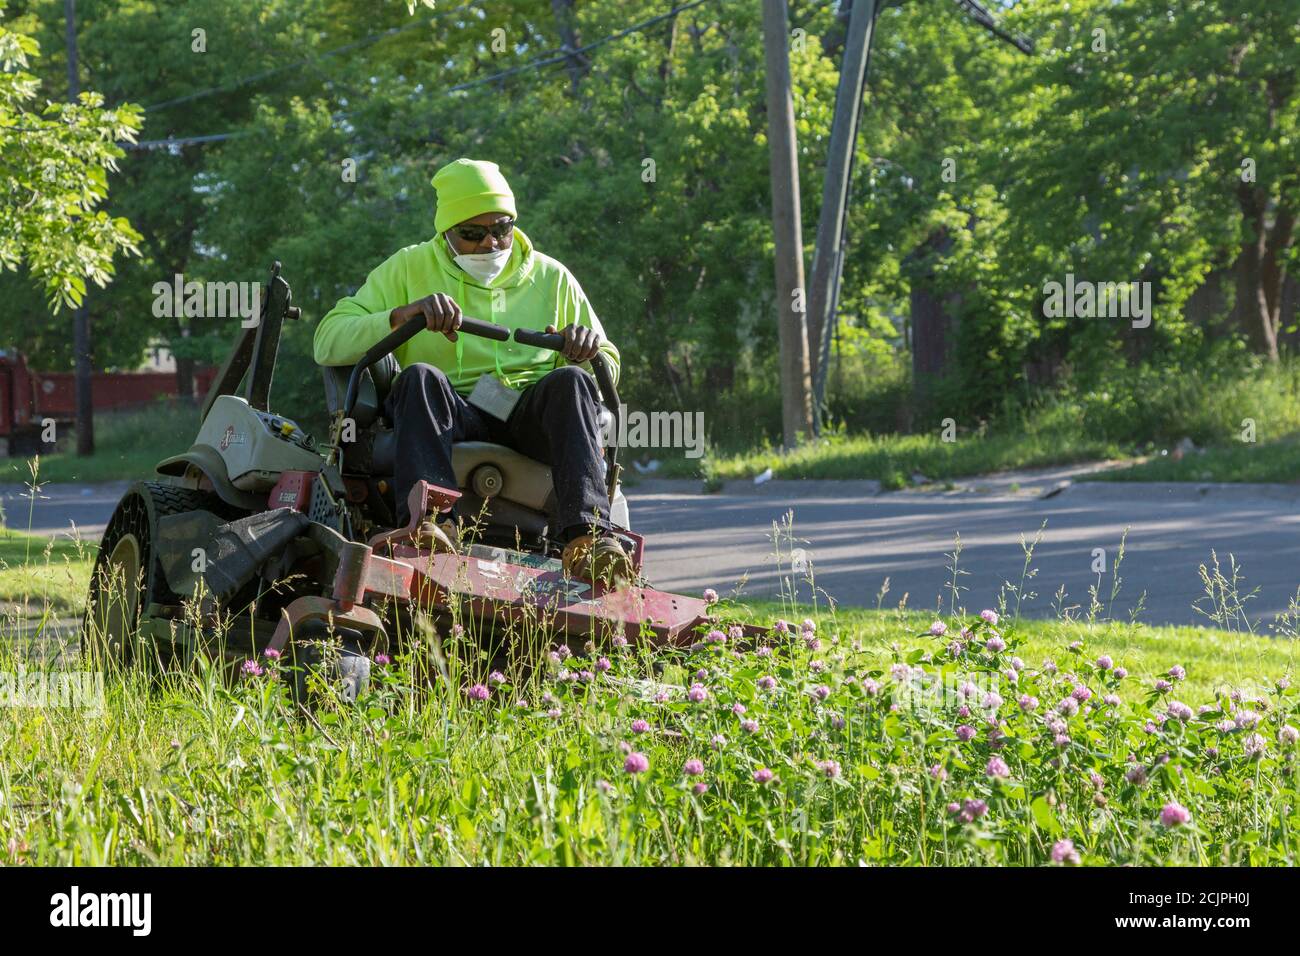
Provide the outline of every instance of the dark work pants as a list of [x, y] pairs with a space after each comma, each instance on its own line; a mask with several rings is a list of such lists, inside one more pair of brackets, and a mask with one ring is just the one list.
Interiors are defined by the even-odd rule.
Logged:
[[508, 421], [503, 422], [475, 407], [458, 394], [443, 371], [429, 364], [417, 363], [401, 371], [385, 402], [386, 414], [394, 424], [396, 448], [394, 487], [400, 525], [410, 522], [406, 499], [418, 479], [450, 489], [458, 488], [451, 459], [452, 444], [464, 441], [489, 441], [510, 448], [550, 466], [557, 505], [550, 534], [564, 541], [594, 526], [608, 528], [609, 503], [604, 482], [597, 385], [589, 374], [577, 366], [561, 366], [524, 390]]

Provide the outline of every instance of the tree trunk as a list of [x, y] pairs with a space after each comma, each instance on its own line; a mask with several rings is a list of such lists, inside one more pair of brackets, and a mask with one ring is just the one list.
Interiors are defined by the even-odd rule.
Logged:
[[[1286, 258], [1292, 244], [1296, 221], [1296, 210], [1284, 202], [1273, 202], [1269, 194], [1258, 185], [1243, 180], [1237, 184], [1237, 199], [1243, 215], [1246, 234], [1237, 266], [1237, 308], [1246, 325], [1246, 330], [1253, 348], [1274, 363], [1279, 359], [1278, 338], [1281, 326], [1282, 291], [1286, 278]], [[1270, 75], [1263, 86], [1269, 114], [1268, 127], [1271, 133], [1277, 129], [1284, 104], [1288, 101], [1295, 82], [1294, 72]], [[1273, 222], [1269, 226], [1269, 212]]]
[[[74, 375], [75, 405], [74, 426], [76, 433], [78, 457], [92, 456], [95, 448], [92, 387], [93, 377], [90, 319], [85, 297], [74, 313]], [[79, 82], [75, 0], [65, 0], [64, 6], [69, 102], [76, 102], [79, 97]]]
[[665, 35], [665, 51], [659, 67], [658, 73], [661, 83], [657, 105], [658, 108], [662, 108], [662, 102], [665, 91], [663, 87], [667, 82], [672, 72], [678, 26], [678, 17], [675, 15], [669, 18]]
[[574, 0], [550, 0], [562, 49], [568, 54], [566, 68], [570, 74], [571, 90], [576, 93], [580, 81], [590, 67], [590, 62], [584, 54], [573, 52], [581, 45], [574, 23]]
[[1245, 219], [1246, 233], [1237, 263], [1237, 309], [1243, 321], [1252, 348], [1273, 362], [1279, 359], [1278, 340], [1282, 316], [1282, 294], [1286, 276], [1285, 258], [1292, 244], [1296, 220], [1296, 211], [1285, 205], [1276, 207], [1271, 228], [1268, 223], [1268, 200], [1264, 194], [1249, 184], [1243, 183], [1238, 186], [1238, 199]]
[[1201, 284], [1188, 298], [1182, 310], [1186, 321], [1200, 329], [1208, 336], [1218, 338], [1230, 333], [1241, 324], [1235, 317], [1235, 311], [1229, 309], [1226, 297], [1225, 284], [1228, 280], [1222, 268], [1214, 268], [1206, 274]]
[[1266, 320], [1269, 360], [1276, 362], [1279, 354], [1278, 343], [1282, 325], [1282, 309], [1283, 289], [1286, 278], [1286, 258], [1290, 248], [1296, 222], [1295, 212], [1289, 207], [1281, 206], [1277, 209], [1272, 228], [1268, 232], [1260, 265], [1260, 289], [1257, 297], [1262, 319]]
[[[181, 404], [194, 404], [195, 364], [193, 357], [180, 357], [173, 346], [173, 355], [176, 367], [177, 398]], [[190, 336], [191, 330], [188, 326], [188, 320], [182, 320], [179, 316], [181, 303], [177, 302], [173, 305], [176, 327], [172, 339], [173, 343], [179, 343]], [[183, 274], [184, 266], [177, 266], [172, 275]]]
[[734, 362], [725, 364], [712, 364], [706, 367], [704, 375], [704, 383], [706, 391], [711, 397], [715, 397], [733, 388], [735, 381], [735, 373], [736, 369]]
[[[929, 392], [932, 383], [946, 376], [948, 361], [953, 349], [955, 331], [951, 311], [955, 296], [938, 294], [933, 288], [934, 270], [928, 267], [911, 282], [910, 301], [912, 340], [913, 392], [919, 400]], [[924, 263], [932, 257], [946, 255], [952, 244], [946, 229], [941, 228], [934, 231], [911, 255]]]
[[179, 402], [184, 405], [195, 405], [194, 391], [195, 387], [195, 361], [191, 358], [176, 358], [176, 370], [177, 394]]
[[93, 377], [93, 364], [89, 310], [84, 299], [74, 315], [75, 389], [75, 407], [74, 426], [76, 433], [76, 447], [78, 456], [84, 457], [93, 455], [95, 450], [93, 399], [92, 389]]

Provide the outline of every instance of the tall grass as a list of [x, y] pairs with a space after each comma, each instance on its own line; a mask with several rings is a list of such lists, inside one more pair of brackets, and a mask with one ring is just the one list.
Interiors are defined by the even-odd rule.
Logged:
[[[261, 657], [237, 672], [203, 653], [163, 674], [147, 655], [131, 666], [95, 661], [104, 674], [103, 710], [12, 706], [0, 723], [0, 857], [9, 863], [134, 864], [768, 865], [1138, 863], [1296, 864], [1300, 849], [1291, 812], [1297, 800], [1297, 696], [1283, 678], [1295, 668], [1294, 628], [1284, 622], [1273, 641], [1235, 630], [1153, 629], [1104, 619], [1020, 622], [1011, 606], [978, 616], [968, 613], [955, 584], [952, 613], [943, 622], [904, 611], [844, 612], [824, 603], [812, 571], [790, 576], [779, 606], [717, 605], [718, 629], [703, 628], [692, 647], [673, 650], [609, 643], [569, 649], [535, 622], [515, 655], [485, 653], [470, 622], [422, 620], [386, 661], [376, 658], [374, 684], [356, 705], [343, 704], [321, 680], [314, 711], [294, 707], [288, 691], [289, 662]], [[741, 640], [727, 625], [742, 618], [781, 622], [756, 642]], [[0, 675], [36, 671], [5, 639]]]

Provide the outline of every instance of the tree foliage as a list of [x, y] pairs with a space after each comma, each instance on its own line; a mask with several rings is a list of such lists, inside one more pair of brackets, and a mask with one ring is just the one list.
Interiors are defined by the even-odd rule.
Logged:
[[73, 103], [41, 100], [41, 80], [29, 70], [41, 51], [37, 39], [6, 27], [4, 3], [0, 2], [0, 267], [15, 272], [22, 266], [39, 284], [52, 310], [81, 303], [88, 279], [103, 287], [114, 274], [114, 256], [137, 251], [139, 236], [125, 218], [111, 216], [101, 207], [108, 195], [108, 173], [117, 171], [117, 161], [124, 154], [116, 142], [132, 140], [139, 126], [139, 109], [129, 104], [105, 109], [103, 94], [85, 91]]
[[[122, 264], [111, 287], [91, 298], [98, 364], [131, 363], [148, 342], [162, 339], [183, 358], [215, 359], [237, 331], [222, 319], [154, 319], [151, 287], [175, 274], [220, 281], [263, 279], [273, 258], [281, 260], [308, 321], [286, 333], [286, 365], [276, 384], [294, 415], [320, 409], [319, 384], [305, 349], [312, 323], [391, 252], [432, 233], [432, 172], [457, 156], [493, 159], [508, 173], [529, 235], [573, 270], [625, 354], [627, 394], [636, 401], [714, 409], [713, 430], [753, 439], [777, 427], [776, 337], [760, 4], [710, 0], [676, 13], [661, 0], [517, 0], [511, 3], [312, 0], [84, 0], [79, 6], [84, 79], [111, 104], [144, 103], [144, 139], [179, 141], [122, 157], [111, 210], [134, 225], [141, 255]], [[881, 4], [855, 162], [831, 390], [835, 415], [878, 428], [927, 419], [881, 413], [880, 388], [907, 380], [913, 295], [920, 289], [944, 304], [952, 333], [943, 373], [923, 384], [934, 413], [986, 416], [1077, 369], [1119, 367], [1136, 360], [1196, 362], [1215, 337], [1232, 336], [1265, 357], [1286, 347], [1284, 288], [1295, 257], [1297, 0], [1188, 0], [1175, 17], [1157, 0], [1024, 0], [998, 10], [1005, 25], [1034, 39], [1028, 58], [974, 24], [955, 3]], [[806, 249], [811, 257], [844, 31], [838, 3], [790, 0], [791, 46]], [[1153, 328], [1042, 315], [1043, 283], [1069, 274], [1100, 281], [1150, 280], [1157, 294]], [[51, 364], [70, 360], [66, 341], [19, 279], [0, 277], [0, 326]], [[23, 40], [57, 48], [63, 20], [56, 0], [14, 1]], [[1211, 327], [1187, 318], [1188, 301], [1209, 281], [1222, 279], [1232, 318]], [[74, 184], [100, 202], [104, 177], [86, 174]], [[126, 132], [95, 140], [109, 162]], [[88, 105], [58, 109], [95, 109], [132, 125], [138, 114]], [[57, 90], [59, 62], [50, 57], [39, 78]]]

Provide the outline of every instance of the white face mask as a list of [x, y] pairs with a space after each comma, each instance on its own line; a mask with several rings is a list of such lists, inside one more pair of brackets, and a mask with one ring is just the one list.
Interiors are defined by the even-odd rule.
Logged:
[[489, 253], [467, 254], [456, 254], [449, 238], [446, 240], [456, 263], [468, 274], [483, 284], [488, 284], [502, 273], [509, 261], [512, 249], [508, 248]]

